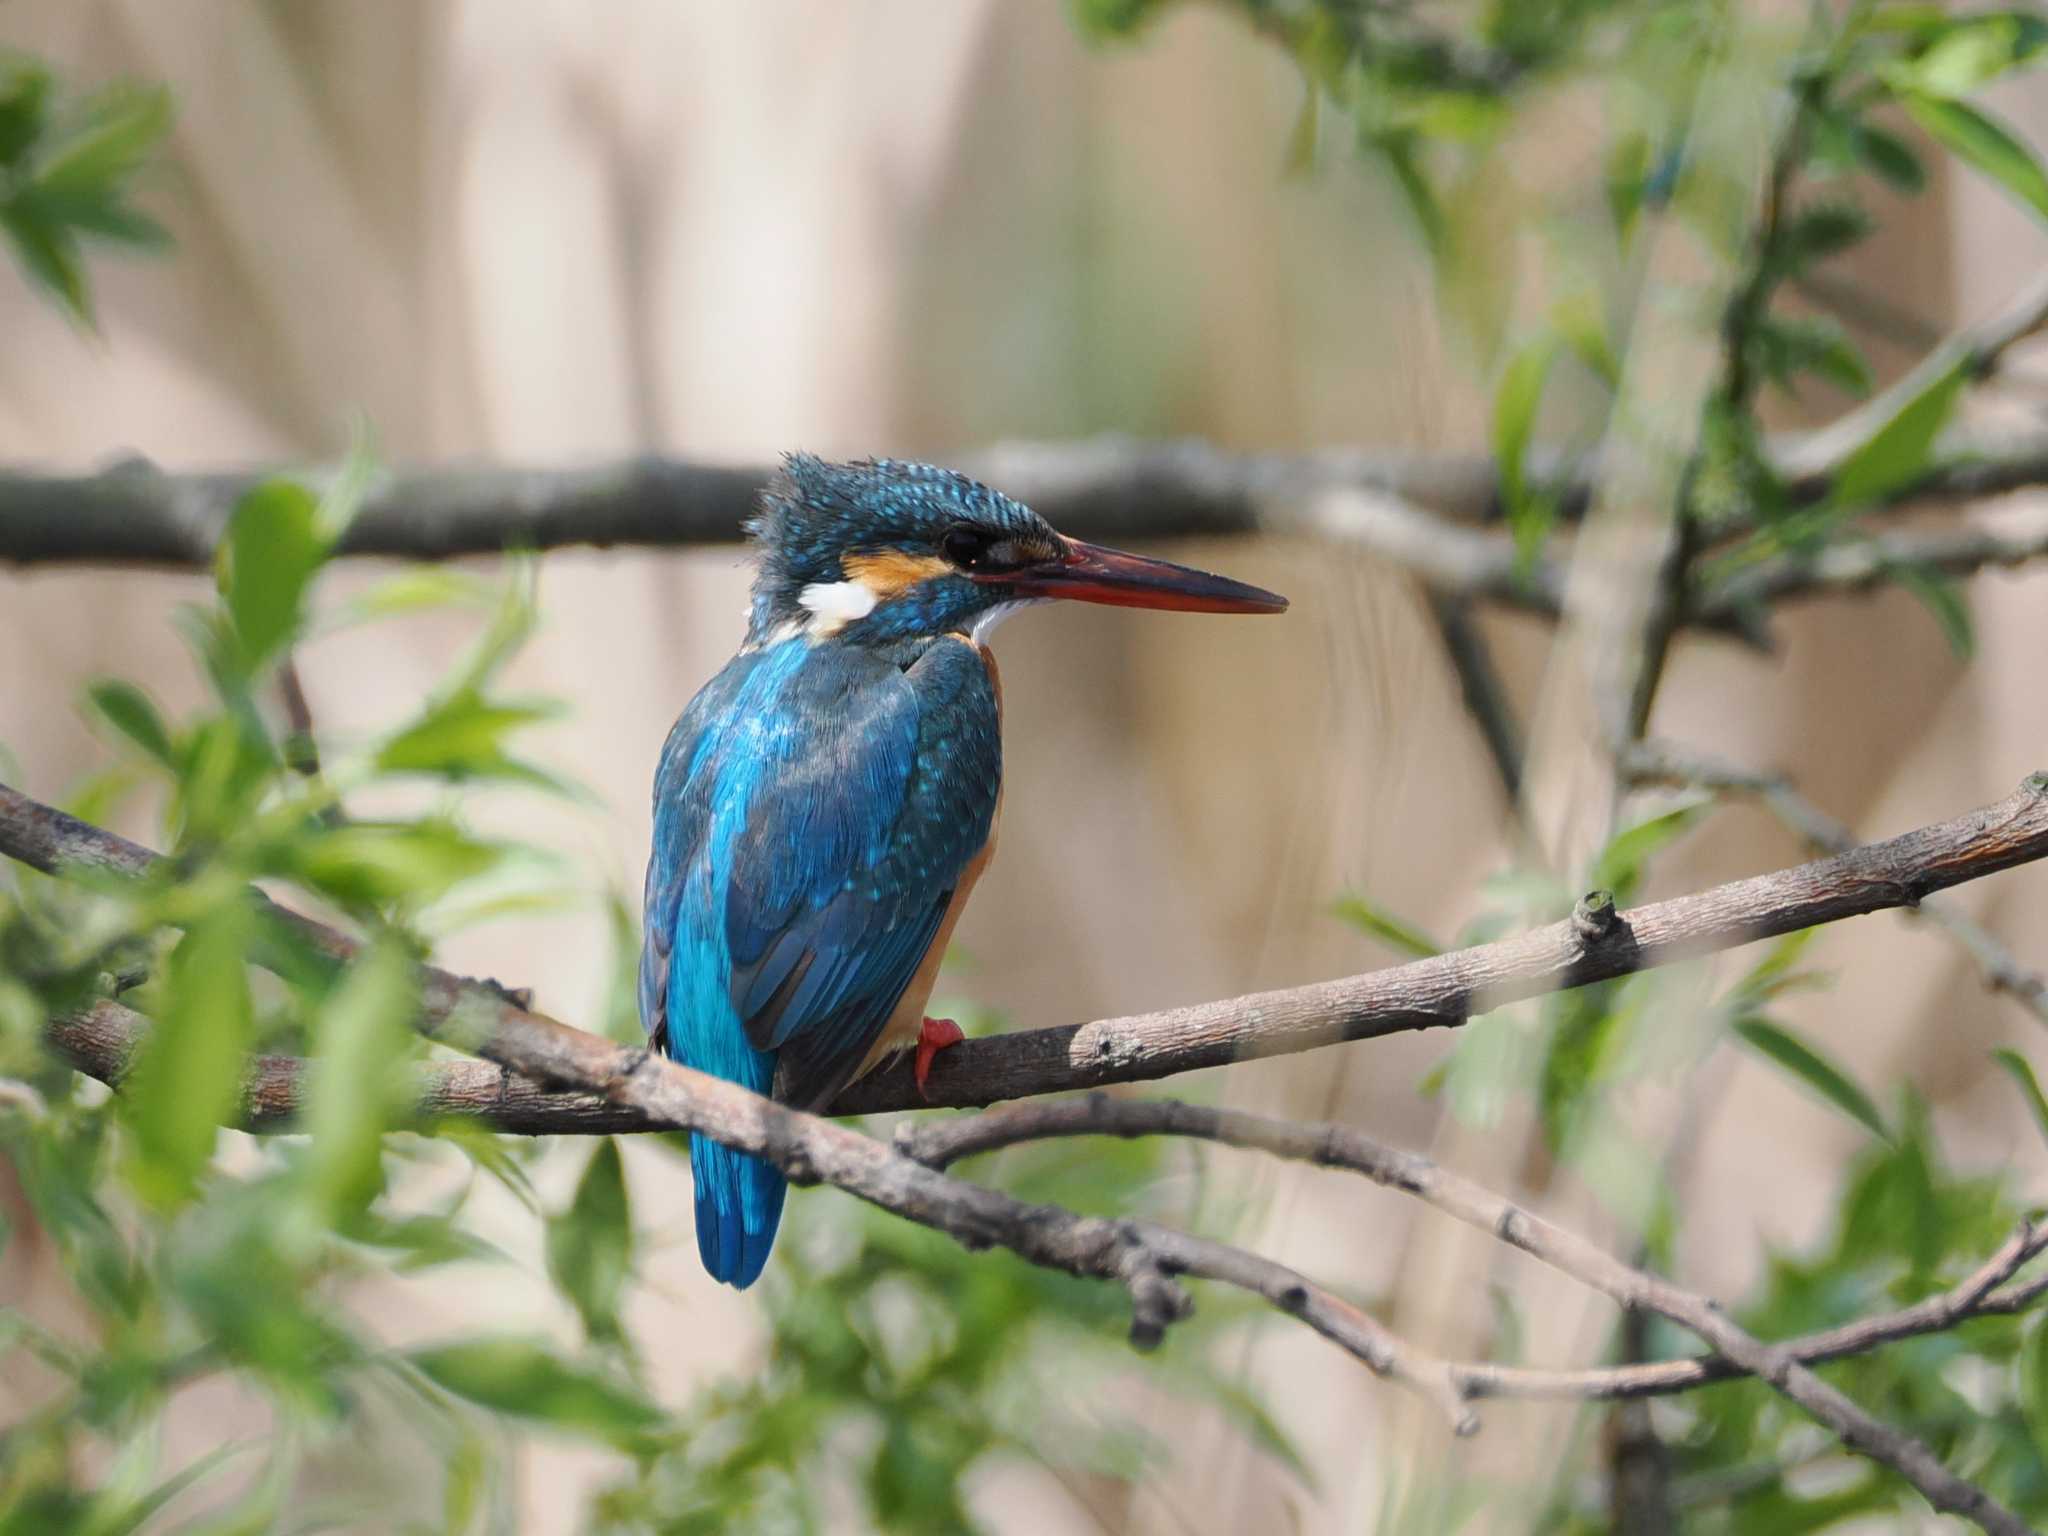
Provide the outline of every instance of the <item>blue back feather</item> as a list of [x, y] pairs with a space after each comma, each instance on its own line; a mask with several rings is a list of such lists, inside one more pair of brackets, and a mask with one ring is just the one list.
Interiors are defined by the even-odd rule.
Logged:
[[[994, 689], [980, 653], [954, 636], [874, 648], [792, 638], [742, 652], [692, 700], [669, 737], [656, 775], [654, 845], [647, 876], [640, 1005], [649, 1034], [679, 1061], [806, 1108], [824, 1107], [865, 1057], [929, 949], [963, 870], [987, 843], [1001, 776]], [[785, 1183], [772, 1165], [692, 1136], [699, 1252], [714, 1277], [743, 1288], [760, 1275], [780, 1217]]]

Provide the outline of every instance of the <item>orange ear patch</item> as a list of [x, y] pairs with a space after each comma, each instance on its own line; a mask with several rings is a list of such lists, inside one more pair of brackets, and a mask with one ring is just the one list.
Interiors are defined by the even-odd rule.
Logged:
[[891, 598], [935, 577], [952, 573], [953, 568], [949, 561], [934, 555], [920, 555], [898, 550], [890, 550], [844, 556], [842, 565], [846, 578], [867, 587], [880, 600]]

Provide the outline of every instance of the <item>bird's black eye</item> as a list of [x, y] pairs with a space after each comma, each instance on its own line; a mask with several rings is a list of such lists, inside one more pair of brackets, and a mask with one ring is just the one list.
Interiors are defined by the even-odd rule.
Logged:
[[972, 571], [983, 568], [989, 563], [991, 541], [988, 535], [974, 528], [963, 525], [948, 530], [941, 539], [940, 548], [945, 558], [963, 570]]

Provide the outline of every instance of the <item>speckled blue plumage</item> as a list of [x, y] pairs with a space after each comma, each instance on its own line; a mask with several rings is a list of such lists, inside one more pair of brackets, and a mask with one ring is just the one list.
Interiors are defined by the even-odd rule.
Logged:
[[[950, 526], [962, 522], [1049, 543], [1056, 537], [1047, 523], [1027, 507], [963, 475], [929, 465], [890, 460], [838, 464], [795, 453], [770, 484], [749, 530], [761, 552], [750, 614], [750, 638], [760, 640], [793, 615], [803, 586], [840, 580], [840, 558], [847, 550], [926, 549]], [[970, 626], [978, 614], [1009, 600], [1005, 589], [962, 579], [934, 581], [847, 629], [843, 643], [862, 644], [931, 635]]]
[[[750, 643], [688, 705], [664, 747], [655, 783], [653, 851], [647, 874], [640, 1004], [650, 1035], [677, 1060], [805, 1108], [823, 1107], [861, 1064], [934, 940], [962, 873], [988, 842], [1001, 780], [995, 688], [980, 650], [943, 622], [812, 637], [785, 622], [795, 593], [805, 582], [838, 579], [802, 553], [804, 520], [858, 519], [863, 500], [889, 494], [872, 465], [844, 468], [795, 459], [768, 502], [756, 536], [765, 540]], [[766, 1263], [782, 1208], [784, 1181], [771, 1165], [692, 1136], [699, 1253], [715, 1278], [745, 1288]], [[934, 470], [926, 483], [941, 502], [990, 493]], [[864, 526], [889, 529], [907, 516], [902, 506]]]

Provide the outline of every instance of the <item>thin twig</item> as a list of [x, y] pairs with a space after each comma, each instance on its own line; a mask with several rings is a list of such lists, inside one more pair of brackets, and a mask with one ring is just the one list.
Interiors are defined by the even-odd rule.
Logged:
[[1521, 800], [1523, 773], [1523, 745], [1513, 706], [1485, 638], [1472, 617], [1469, 600], [1432, 589], [1428, 599], [1447, 656], [1459, 679], [1462, 698], [1487, 748], [1507, 804], [1516, 808]]
[[[1006, 1106], [964, 1119], [898, 1127], [896, 1147], [927, 1166], [944, 1169], [963, 1156], [1029, 1141], [1076, 1135], [1184, 1136], [1268, 1152], [1289, 1159], [1356, 1172], [1485, 1232], [1609, 1296], [1626, 1309], [1652, 1311], [1694, 1332], [1726, 1361], [1763, 1380], [1830, 1428], [1846, 1445], [1899, 1471], [1938, 1509], [1966, 1516], [1997, 1536], [2024, 1536], [2027, 1527], [1982, 1490], [1949, 1472], [1921, 1441], [1872, 1417], [1839, 1391], [1818, 1378], [1791, 1347], [1764, 1343], [1738, 1326], [1712, 1300], [1653, 1273], [1629, 1266], [1591, 1242], [1414, 1153], [1388, 1147], [1344, 1126], [1300, 1123], [1173, 1101], [1130, 1101], [1093, 1093], [1085, 1098]], [[1960, 1313], [1981, 1302], [1992, 1287], [2048, 1245], [2048, 1228], [2025, 1223], [1997, 1257], [1946, 1299]]]

